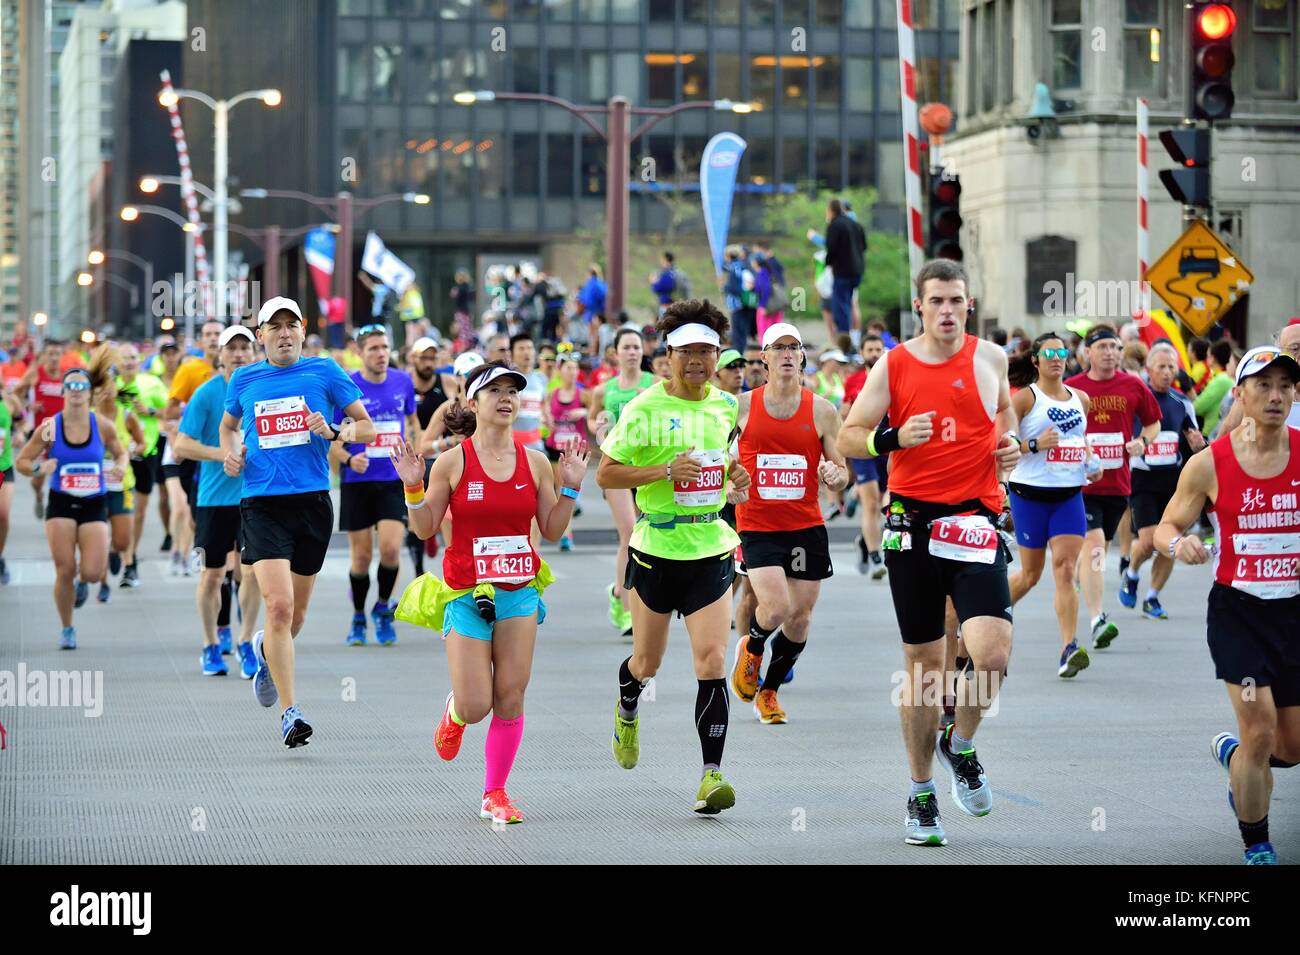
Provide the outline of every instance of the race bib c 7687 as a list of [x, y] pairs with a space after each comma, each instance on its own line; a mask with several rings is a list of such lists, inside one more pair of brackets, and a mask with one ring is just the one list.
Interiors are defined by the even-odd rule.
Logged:
[[941, 517], [930, 524], [929, 552], [934, 556], [957, 561], [993, 564], [997, 559], [998, 538], [995, 530], [987, 518], [979, 515]]
[[308, 444], [311, 434], [306, 425], [305, 420], [308, 414], [304, 395], [257, 401], [254, 405], [254, 417], [259, 449], [266, 450]]

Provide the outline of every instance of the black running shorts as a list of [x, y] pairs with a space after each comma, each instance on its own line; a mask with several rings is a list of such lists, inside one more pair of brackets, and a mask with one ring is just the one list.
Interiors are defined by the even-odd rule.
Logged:
[[678, 613], [686, 617], [710, 605], [730, 591], [734, 577], [733, 552], [691, 560], [675, 560], [644, 554], [629, 546], [624, 588], [635, 591], [642, 602], [652, 611], [662, 614]]
[[1159, 524], [1165, 509], [1176, 491], [1180, 469], [1153, 471], [1144, 471], [1135, 469], [1132, 474], [1132, 492], [1129, 499], [1132, 515], [1132, 527], [1135, 532], [1143, 528], [1155, 526]]
[[241, 525], [240, 506], [236, 505], [220, 506], [201, 506], [194, 509], [195, 530], [194, 547], [204, 552], [203, 565], [210, 570], [224, 567], [230, 551], [241, 548], [240, 529]]
[[1300, 596], [1283, 599], [1265, 600], [1215, 582], [1210, 591], [1207, 609], [1207, 640], [1218, 678], [1232, 684], [1270, 687], [1276, 708], [1300, 705], [1300, 641], [1297, 637], [1297, 622], [1300, 618]]
[[364, 530], [375, 527], [380, 520], [407, 521], [407, 511], [402, 481], [359, 481], [342, 483], [340, 493], [339, 529], [346, 532]]
[[1120, 521], [1128, 509], [1129, 497], [1122, 495], [1083, 494], [1088, 532], [1102, 528], [1105, 541], [1113, 540]]
[[833, 576], [833, 568], [829, 550], [827, 529], [824, 524], [791, 531], [748, 531], [740, 533], [742, 553], [746, 570], [772, 566], [782, 566], [787, 578], [820, 581]]
[[315, 576], [323, 565], [333, 526], [333, 506], [328, 492], [318, 491], [298, 494], [246, 498], [241, 503], [241, 524], [244, 540], [243, 563], [254, 564], [261, 560], [288, 559], [292, 573], [304, 576]]
[[147, 496], [152, 493], [156, 478], [160, 472], [160, 454], [156, 453], [147, 457], [131, 460], [131, 465], [135, 481], [135, 490], [137, 494]]
[[62, 518], [74, 520], [77, 526], [88, 523], [108, 521], [107, 494], [91, 497], [78, 497], [51, 490], [49, 494], [45, 514], [45, 520]]

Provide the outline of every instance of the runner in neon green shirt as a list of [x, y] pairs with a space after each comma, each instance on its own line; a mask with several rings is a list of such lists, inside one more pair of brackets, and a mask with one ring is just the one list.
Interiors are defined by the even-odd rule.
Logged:
[[[160, 442], [162, 419], [168, 403], [168, 385], [159, 377], [141, 371], [141, 358], [137, 345], [126, 343], [119, 347], [120, 376], [117, 380], [118, 395], [127, 401], [140, 422], [144, 437], [143, 446], [133, 449], [131, 467], [134, 484], [134, 534], [131, 555], [121, 581], [122, 588], [133, 588], [139, 586], [137, 554], [149, 508], [148, 504], [155, 484], [163, 485]], [[168, 354], [177, 355], [174, 344]], [[160, 494], [166, 500], [165, 488]]]
[[734, 789], [719, 773], [729, 716], [724, 658], [730, 630], [733, 553], [740, 539], [719, 516], [724, 503], [745, 501], [750, 477], [729, 455], [737, 420], [737, 399], [711, 385], [728, 319], [714, 305], [690, 299], [672, 304], [656, 323], [667, 344], [672, 377], [652, 386], [623, 407], [616, 423], [603, 442], [597, 482], [604, 489], [636, 488], [636, 502], [643, 513], [631, 535], [624, 588], [630, 592], [633, 627], [633, 652], [619, 667], [620, 692], [611, 747], [618, 764], [633, 769], [639, 758], [639, 696], [646, 682], [656, 673], [665, 653], [672, 614], [684, 617], [695, 657], [698, 686], [694, 717], [702, 751], [703, 775], [693, 807], [697, 813], [714, 814], [735, 805]]

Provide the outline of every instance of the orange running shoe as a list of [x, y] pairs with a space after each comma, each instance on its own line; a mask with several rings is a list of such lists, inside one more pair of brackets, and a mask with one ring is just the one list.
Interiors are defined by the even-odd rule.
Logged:
[[742, 702], [752, 702], [758, 690], [762, 660], [762, 655], [750, 653], [747, 648], [747, 637], [741, 634], [736, 647], [731, 683], [733, 691]]
[[787, 724], [786, 714], [781, 708], [777, 699], [777, 691], [768, 689], [762, 689], [757, 694], [754, 704], [754, 711], [761, 724]]
[[523, 814], [513, 804], [504, 789], [496, 789], [485, 793], [482, 804], [481, 817], [491, 819], [495, 822], [499, 821], [505, 824], [514, 824], [523, 822]]
[[443, 715], [434, 733], [434, 744], [439, 756], [446, 761], [452, 761], [457, 755], [460, 748], [465, 727], [451, 720], [451, 705], [453, 693], [449, 692], [447, 696]]

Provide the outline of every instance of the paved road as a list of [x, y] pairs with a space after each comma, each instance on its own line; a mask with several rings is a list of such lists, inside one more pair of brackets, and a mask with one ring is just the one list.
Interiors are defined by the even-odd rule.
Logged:
[[[1214, 676], [1202, 633], [1208, 569], [1179, 567], [1164, 601], [1175, 620], [1160, 624], [1117, 609], [1122, 635], [1080, 679], [1057, 679], [1050, 589], [1034, 593], [1018, 608], [1015, 657], [999, 710], [979, 734], [980, 754], [998, 796], [993, 814], [983, 819], [966, 818], [941, 796], [950, 845], [942, 850], [906, 847], [901, 839], [907, 772], [889, 691], [901, 657], [887, 587], [854, 574], [850, 546], [834, 547], [839, 576], [827, 582], [797, 679], [781, 695], [793, 722], [764, 728], [736, 705], [724, 767], [739, 792], [737, 808], [710, 819], [689, 812], [698, 773], [698, 746], [691, 720], [695, 685], [680, 622], [652, 700], [643, 703], [642, 764], [630, 773], [615, 766], [608, 747], [618, 665], [628, 648], [606, 622], [603, 583], [612, 576], [613, 548], [591, 545], [552, 558], [561, 578], [547, 596], [551, 617], [542, 629], [527, 707], [527, 732], [510, 788], [529, 821], [499, 832], [477, 817], [484, 727], [470, 728], [459, 760], [443, 765], [433, 751], [430, 735], [448, 685], [442, 641], [403, 623], [393, 648], [347, 648], [346, 551], [331, 553], [298, 648], [300, 698], [317, 731], [310, 746], [289, 752], [279, 743], [277, 715], [256, 705], [245, 680], [199, 676], [193, 582], [165, 576], [156, 522], [146, 532], [145, 586], [79, 613], [80, 650], [60, 653], [43, 536], [31, 513], [30, 490], [20, 485], [8, 555], [14, 582], [0, 593], [0, 671], [86, 669], [103, 673], [102, 715], [90, 719], [74, 708], [0, 707], [9, 747], [0, 754], [0, 863], [875, 862], [912, 863], [1237, 863], [1241, 845], [1207, 741], [1229, 725], [1230, 708]], [[1270, 823], [1283, 858], [1300, 851], [1300, 776], [1279, 772]]]

